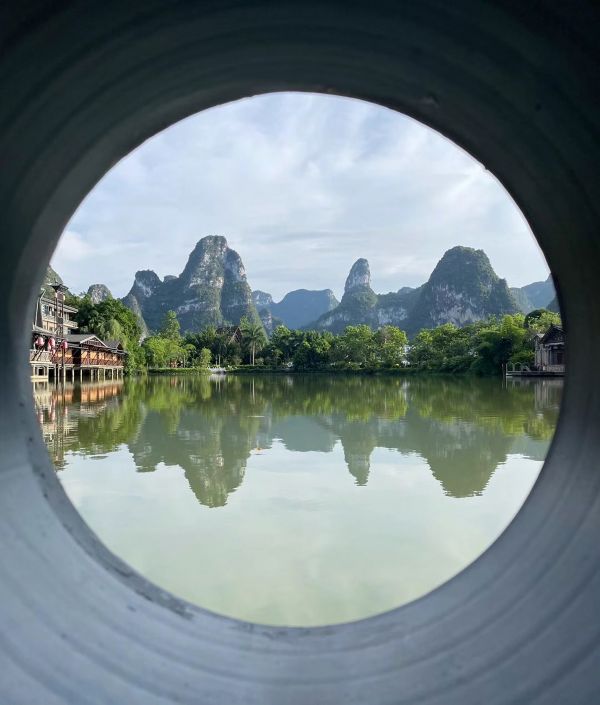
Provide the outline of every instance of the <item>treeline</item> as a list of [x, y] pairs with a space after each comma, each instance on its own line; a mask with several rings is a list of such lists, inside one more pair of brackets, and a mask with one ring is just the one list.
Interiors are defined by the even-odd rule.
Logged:
[[335, 335], [326, 331], [311, 331], [291, 330], [283, 326], [277, 326], [268, 340], [261, 327], [243, 320], [241, 325], [239, 338], [231, 335], [231, 330], [222, 331], [209, 327], [199, 333], [187, 336], [185, 340], [199, 349], [209, 349], [216, 363], [226, 366], [239, 366], [245, 364], [276, 369], [289, 368], [304, 371], [341, 368], [346, 369], [358, 369], [366, 367], [401, 367], [404, 363], [405, 349], [408, 342], [406, 333], [392, 326], [384, 326], [375, 333], [366, 325], [348, 326], [343, 334]]
[[159, 332], [147, 338], [140, 344], [141, 329], [134, 314], [118, 300], [112, 298], [95, 305], [87, 296], [70, 298], [69, 302], [78, 308], [77, 319], [81, 331], [94, 333], [103, 339], [118, 339], [128, 352], [126, 365], [129, 371], [139, 371], [149, 368], [189, 368], [204, 369], [213, 365], [230, 368], [247, 367], [278, 370], [292, 369], [298, 371], [355, 371], [406, 370], [449, 373], [499, 374], [506, 363], [534, 364], [534, 335], [546, 332], [551, 325], [560, 325], [560, 316], [543, 308], [527, 314], [506, 315], [471, 324], [461, 328], [448, 324], [420, 331], [410, 342], [405, 332], [397, 327], [386, 325], [375, 331], [365, 325], [349, 325], [342, 334], [336, 335], [327, 331], [292, 330], [279, 325], [268, 339], [262, 326], [246, 318], [236, 327], [217, 328], [211, 325], [197, 333], [182, 334], [175, 312], [169, 311]]
[[242, 322], [240, 339], [232, 337], [230, 330], [222, 331], [209, 327], [199, 333], [185, 336], [185, 344], [194, 348], [191, 359], [208, 350], [213, 363], [228, 367], [246, 364], [271, 369], [293, 369], [298, 371], [337, 370], [406, 370], [451, 373], [499, 374], [506, 363], [533, 364], [535, 335], [548, 331], [551, 325], [561, 325], [559, 314], [540, 309], [526, 315], [518, 314], [492, 318], [460, 328], [449, 323], [422, 331], [409, 341], [405, 332], [395, 326], [383, 326], [375, 332], [365, 325], [348, 326], [342, 334], [336, 335], [326, 331], [310, 331], [292, 330], [279, 325], [268, 340], [259, 326]]
[[433, 329], [426, 329], [419, 332], [412, 341], [407, 357], [407, 362], [412, 368], [424, 371], [458, 373], [474, 373], [484, 375], [499, 374], [507, 363], [534, 365], [535, 336], [540, 333], [544, 333], [553, 325], [561, 325], [561, 320], [559, 314], [543, 309], [537, 309], [526, 315], [518, 314], [495, 317], [459, 328], [450, 324], [441, 325]]

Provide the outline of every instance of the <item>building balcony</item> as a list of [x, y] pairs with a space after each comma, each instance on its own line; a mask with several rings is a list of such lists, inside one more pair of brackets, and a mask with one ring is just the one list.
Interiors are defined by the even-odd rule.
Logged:
[[51, 352], [46, 350], [37, 350], [31, 349], [30, 351], [29, 358], [30, 362], [51, 364], [52, 362]]

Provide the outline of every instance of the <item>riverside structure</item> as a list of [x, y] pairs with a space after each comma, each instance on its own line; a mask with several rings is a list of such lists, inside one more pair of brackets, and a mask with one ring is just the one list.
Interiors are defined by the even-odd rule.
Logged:
[[31, 378], [34, 381], [71, 381], [87, 379], [94, 380], [117, 379], [122, 377], [126, 352], [117, 340], [104, 341], [92, 333], [77, 333], [76, 308], [65, 303], [65, 294], [67, 287], [59, 283], [53, 285], [54, 297], [48, 296], [44, 290], [38, 298], [33, 322], [29, 358]]

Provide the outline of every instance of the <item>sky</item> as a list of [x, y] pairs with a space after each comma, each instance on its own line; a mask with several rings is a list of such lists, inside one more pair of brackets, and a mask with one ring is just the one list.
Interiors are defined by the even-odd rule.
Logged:
[[485, 250], [496, 272], [514, 287], [545, 279], [550, 270], [520, 211], [493, 175], [464, 151], [433, 130], [397, 112], [355, 99], [303, 93], [277, 93], [239, 100], [191, 116], [152, 137], [114, 166], [85, 198], [67, 226], [52, 259], [52, 265], [75, 294], [95, 283], [105, 283], [116, 297], [128, 293], [137, 269], [152, 269], [161, 277], [180, 274], [195, 243], [205, 235], [223, 235], [242, 258], [251, 288], [270, 292], [277, 301], [294, 288], [332, 289], [339, 299], [351, 265], [359, 256], [369, 259], [373, 288], [378, 294], [424, 283], [445, 251], [458, 244]]

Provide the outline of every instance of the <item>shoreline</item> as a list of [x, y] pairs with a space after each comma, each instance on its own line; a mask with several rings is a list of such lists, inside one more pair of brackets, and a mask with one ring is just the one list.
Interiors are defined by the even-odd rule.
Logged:
[[216, 372], [207, 369], [189, 368], [150, 368], [146, 370], [129, 373], [125, 377], [152, 376], [169, 376], [254, 375], [317, 375], [356, 376], [427, 377], [496, 379], [500, 378], [513, 379], [519, 378], [564, 379], [564, 375], [551, 374], [519, 375], [509, 375], [505, 376], [501, 373], [484, 375], [470, 371], [458, 372], [410, 369], [379, 369], [375, 368], [353, 369], [325, 369], [307, 370], [289, 368], [247, 367], [243, 366]]

